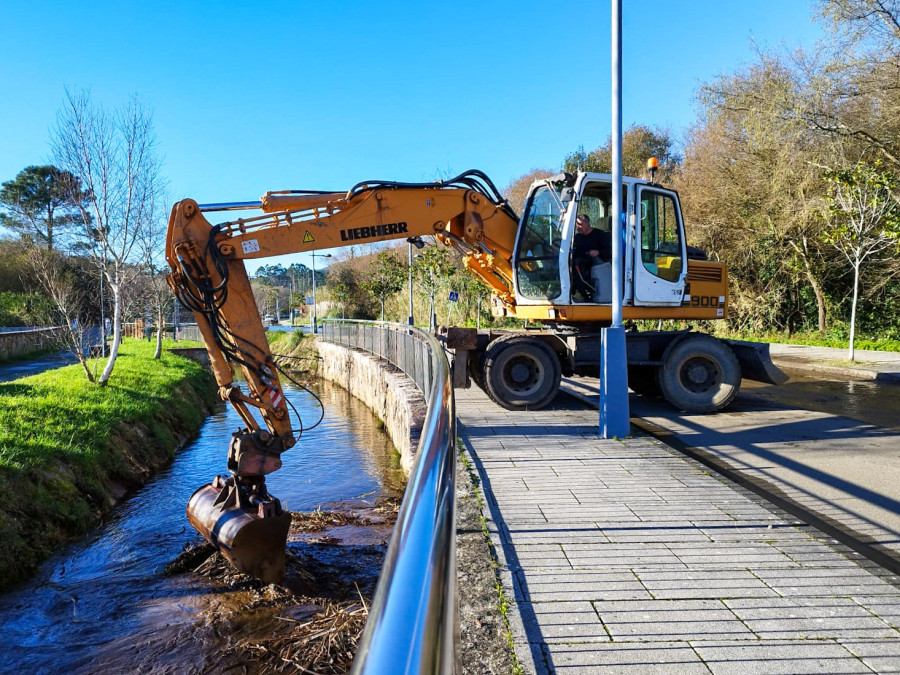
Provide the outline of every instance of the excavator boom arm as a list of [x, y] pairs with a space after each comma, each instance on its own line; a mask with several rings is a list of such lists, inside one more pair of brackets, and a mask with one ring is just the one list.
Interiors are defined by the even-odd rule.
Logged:
[[[188, 503], [187, 516], [193, 526], [240, 570], [268, 582], [281, 582], [285, 568], [285, 545], [291, 517], [266, 490], [265, 476], [281, 467], [280, 454], [293, 445], [300, 430], [292, 428], [291, 419], [243, 260], [351, 245], [434, 235], [440, 242], [462, 250], [465, 265], [507, 302], [514, 302], [510, 262], [516, 234], [517, 219], [488, 178], [479, 172], [468, 172], [449, 181], [433, 184], [370, 183], [357, 185], [346, 193], [276, 192], [266, 194], [259, 203], [205, 205], [186, 198], [171, 209], [165, 255], [172, 271], [167, 279], [181, 302], [193, 311], [208, 352], [221, 397], [233, 405], [246, 427], [233, 434], [228, 455], [228, 476], [221, 476], [196, 491]], [[205, 213], [251, 209], [263, 212], [212, 225]], [[234, 368], [239, 366], [248, 385], [245, 394], [234, 382]], [[258, 423], [252, 409], [258, 410], [265, 428]]]
[[[170, 217], [166, 253], [172, 271], [169, 282], [185, 305], [194, 311], [209, 354], [222, 397], [231, 402], [250, 429], [258, 428], [247, 406], [258, 407], [268, 429], [286, 449], [293, 443], [287, 411], [243, 260], [369, 243], [434, 235], [441, 243], [460, 249], [466, 267], [507, 303], [514, 304], [511, 262], [518, 219], [483, 173], [470, 171], [449, 181], [437, 183], [371, 182], [357, 185], [346, 193], [269, 192], [257, 203], [201, 206], [189, 198], [175, 204]], [[263, 214], [237, 218], [215, 225], [207, 220], [206, 213], [236, 209], [259, 209]], [[239, 365], [248, 384], [250, 397], [239, 394], [233, 384], [233, 365]]]

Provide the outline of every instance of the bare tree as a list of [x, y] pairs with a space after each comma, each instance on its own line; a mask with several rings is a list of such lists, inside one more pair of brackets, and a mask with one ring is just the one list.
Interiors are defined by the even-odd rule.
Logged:
[[88, 196], [73, 195], [82, 215], [84, 234], [82, 244], [105, 278], [112, 295], [113, 313], [113, 341], [108, 360], [98, 381], [101, 386], [107, 383], [114, 367], [122, 337], [123, 291], [140, 270], [141, 242], [144, 230], [154, 222], [161, 188], [160, 161], [155, 152], [155, 138], [150, 110], [135, 97], [121, 108], [111, 112], [94, 104], [87, 92], [75, 93], [67, 91], [65, 103], [59, 113], [53, 135], [53, 148], [59, 165], [81, 179]]
[[91, 369], [85, 349], [91, 343], [87, 318], [87, 299], [83, 284], [77, 283], [74, 278], [75, 270], [66, 266], [64, 257], [56, 251], [31, 248], [28, 253], [28, 259], [31, 272], [53, 304], [56, 313], [55, 322], [62, 324], [65, 348], [75, 355], [83, 369], [89, 382], [94, 382], [94, 373]]
[[548, 169], [536, 168], [514, 179], [502, 191], [511, 206], [517, 213], [521, 213], [524, 209], [525, 201], [529, 188], [533, 182], [550, 177], [558, 172]]
[[829, 171], [824, 176], [830, 183], [829, 199], [831, 220], [825, 236], [827, 241], [843, 254], [853, 268], [854, 276], [851, 311], [848, 359], [853, 362], [855, 356], [855, 329], [861, 270], [863, 265], [892, 249], [896, 251], [900, 237], [900, 204], [896, 196], [899, 181], [889, 172], [885, 171], [878, 165], [859, 164], [852, 169]]
[[830, 267], [829, 252], [820, 237], [825, 186], [822, 182], [822, 165], [833, 164], [839, 151], [838, 139], [817, 133], [795, 113], [798, 105], [812, 97], [809, 85], [793, 68], [793, 62], [782, 55], [761, 55], [758, 65], [720, 77], [700, 88], [698, 124], [688, 136], [683, 163], [674, 180], [693, 234], [712, 257], [727, 263], [735, 291], [732, 295], [735, 321], [742, 321], [744, 329], [764, 331], [775, 327], [793, 329], [794, 306], [804, 278], [815, 297], [818, 331], [825, 332], [827, 301], [825, 285]]
[[160, 359], [162, 350], [162, 339], [166, 318], [173, 308], [174, 295], [166, 280], [166, 269], [159, 265], [153, 264], [148, 269], [148, 298], [154, 317], [156, 327], [154, 359]]
[[156, 328], [154, 360], [161, 358], [163, 336], [166, 318], [173, 309], [174, 295], [166, 279], [169, 268], [164, 258], [165, 249], [166, 223], [164, 211], [155, 205], [165, 201], [164, 192], [160, 191], [150, 196], [153, 201], [152, 211], [154, 215], [141, 231], [140, 242], [142, 253], [142, 289], [141, 298], [146, 315], [146, 308], [152, 313]]

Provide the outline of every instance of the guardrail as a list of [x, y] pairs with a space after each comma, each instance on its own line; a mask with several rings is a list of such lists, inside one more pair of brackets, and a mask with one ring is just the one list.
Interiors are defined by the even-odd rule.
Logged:
[[457, 631], [455, 492], [456, 456], [455, 406], [449, 366], [441, 344], [427, 332], [406, 325], [343, 320], [325, 320], [321, 339], [335, 344], [364, 350], [385, 359], [405, 372], [424, 394], [428, 407], [414, 465], [385, 559], [367, 622], [352, 669], [354, 675], [379, 675], [413, 673], [454, 673], [456, 669]]

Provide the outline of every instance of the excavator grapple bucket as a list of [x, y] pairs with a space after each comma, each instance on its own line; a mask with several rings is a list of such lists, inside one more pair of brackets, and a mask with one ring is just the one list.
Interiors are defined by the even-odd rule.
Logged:
[[188, 518], [193, 527], [221, 552], [237, 570], [267, 583], [281, 583], [285, 575], [285, 548], [291, 520], [290, 513], [283, 511], [277, 498], [241, 506], [242, 499], [233, 496], [239, 489], [218, 479], [211, 485], [205, 485], [193, 493], [186, 510]]

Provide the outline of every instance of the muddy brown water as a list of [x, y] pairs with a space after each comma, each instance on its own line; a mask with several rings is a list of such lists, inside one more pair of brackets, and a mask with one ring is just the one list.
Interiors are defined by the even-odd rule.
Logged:
[[[165, 575], [164, 567], [177, 558], [186, 545], [201, 541], [188, 524], [183, 510], [193, 490], [223, 471], [230, 436], [241, 424], [230, 406], [208, 418], [195, 441], [179, 453], [171, 466], [117, 507], [109, 522], [46, 563], [27, 585], [0, 597], [0, 672], [33, 673], [84, 672], [217, 672], [217, 655], [233, 649], [236, 639], [262, 639], [285, 621], [270, 611], [247, 611], [266, 608], [266, 590], [190, 574]], [[318, 508], [367, 512], [382, 500], [399, 497], [405, 482], [394, 448], [369, 409], [338, 387], [322, 382], [313, 389], [324, 401], [326, 416], [320, 426], [304, 433], [297, 445], [283, 456], [284, 468], [268, 478], [269, 489], [293, 511], [312, 511]], [[316, 539], [293, 541], [292, 550], [333, 586], [345, 572], [374, 583], [390, 533], [389, 528], [341, 526], [325, 532], [319, 541], [342, 546], [316, 546]], [[286, 386], [285, 392], [308, 426], [318, 418], [318, 405], [309, 392]]]

